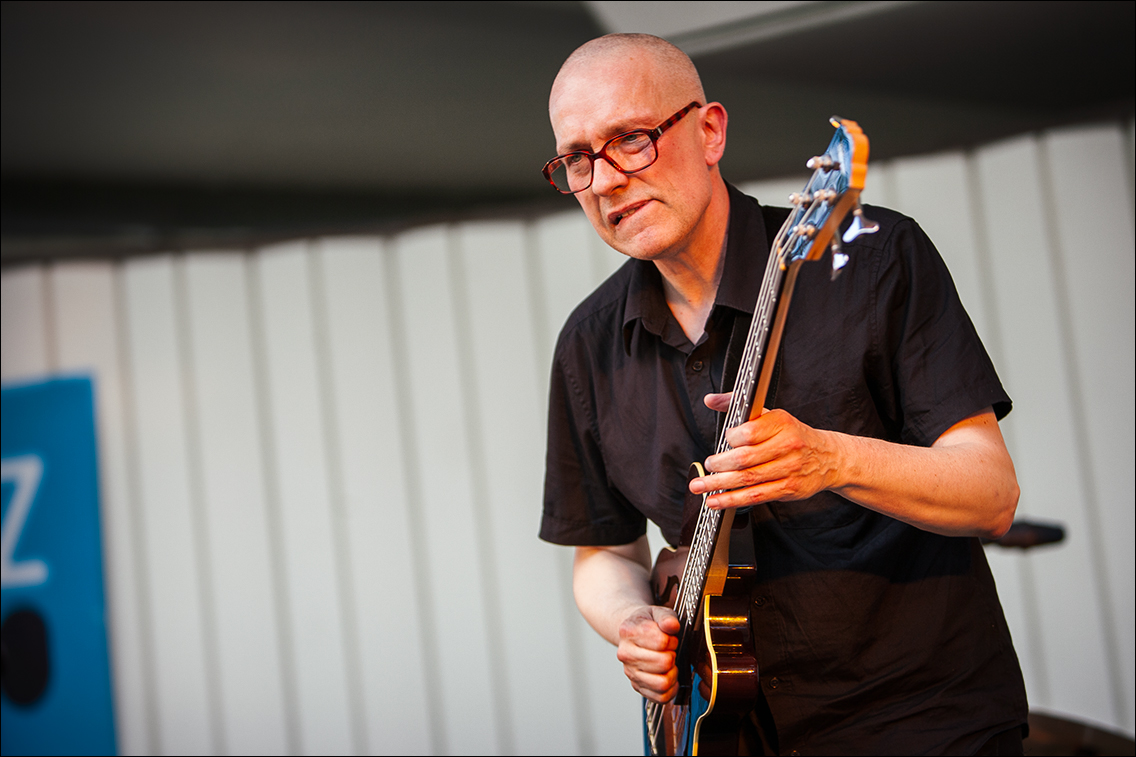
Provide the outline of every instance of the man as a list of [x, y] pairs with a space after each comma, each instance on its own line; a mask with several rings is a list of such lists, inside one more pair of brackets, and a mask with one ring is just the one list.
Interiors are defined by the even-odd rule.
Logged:
[[701, 459], [713, 474], [688, 483], [692, 494], [718, 491], [707, 503], [716, 508], [751, 506], [758, 576], [751, 613], [762, 689], [741, 738], [745, 748], [787, 753], [1019, 753], [1026, 714], [1025, 687], [978, 537], [998, 537], [1010, 527], [1019, 495], [1014, 469], [996, 422], [1011, 405], [934, 249], [912, 220], [876, 208], [880, 231], [850, 247], [851, 263], [831, 285], [824, 265], [805, 264], [797, 284], [767, 413], [726, 433], [732, 451], [714, 455], [716, 414], [729, 406], [721, 385], [727, 345], [737, 322], [752, 315], [770, 238], [785, 212], [761, 207], [726, 184], [717, 168], [726, 144], [727, 114], [721, 103], [707, 103], [694, 65], [676, 47], [648, 35], [611, 35], [586, 43], [565, 62], [552, 87], [549, 108], [558, 156], [544, 170], [562, 191], [573, 192], [602, 240], [632, 259], [573, 312], [560, 335], [553, 370], [542, 539], [575, 547], [574, 590], [579, 609], [595, 630], [614, 645], [633, 688], [649, 700], [669, 701], [678, 691], [674, 654], [679, 623], [671, 610], [653, 604], [644, 518], [654, 519], [671, 545], [679, 543], [688, 462]]

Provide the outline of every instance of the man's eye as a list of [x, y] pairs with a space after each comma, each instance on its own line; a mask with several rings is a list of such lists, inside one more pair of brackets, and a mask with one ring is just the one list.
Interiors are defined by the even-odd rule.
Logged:
[[634, 153], [639, 152], [647, 148], [651, 142], [650, 137], [644, 133], [635, 133], [624, 136], [615, 143], [614, 147], [618, 150], [624, 153]]
[[567, 171], [574, 174], [587, 173], [590, 169], [590, 162], [586, 156], [578, 154], [565, 156], [562, 161]]

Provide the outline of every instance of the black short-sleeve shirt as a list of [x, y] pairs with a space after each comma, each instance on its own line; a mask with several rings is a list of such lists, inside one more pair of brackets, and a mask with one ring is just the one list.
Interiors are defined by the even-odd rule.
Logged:
[[[759, 576], [750, 620], [758, 643], [762, 688], [777, 727], [777, 740], [783, 753], [966, 753], [1026, 719], [1024, 683], [979, 540], [933, 535], [824, 492], [805, 501], [756, 506], [752, 517]], [[764, 207], [730, 187], [731, 212], [722, 282], [702, 340], [692, 345], [665, 304], [658, 270], [648, 262], [630, 260], [580, 305], [566, 322], [556, 348], [550, 388], [549, 431], [541, 538], [558, 544], [599, 546], [631, 543], [644, 533], [647, 517], [654, 521], [671, 544], [679, 543], [688, 464], [711, 455], [716, 443], [716, 415], [702, 401], [705, 394], [721, 390], [726, 348], [735, 320], [752, 316], [773, 233], [788, 211]], [[1002, 418], [1012, 407], [936, 249], [913, 220], [882, 208], [867, 208], [881, 230], [844, 248], [852, 259], [834, 282], [826, 260], [804, 264], [799, 274], [767, 406], [781, 407], [813, 427], [927, 447], [953, 424], [990, 406]]]

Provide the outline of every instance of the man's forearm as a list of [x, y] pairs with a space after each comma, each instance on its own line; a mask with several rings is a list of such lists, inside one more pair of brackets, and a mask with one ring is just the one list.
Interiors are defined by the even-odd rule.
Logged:
[[574, 595], [581, 614], [600, 635], [614, 645], [620, 644], [619, 627], [622, 621], [636, 609], [653, 603], [650, 587], [650, 554], [647, 538], [644, 536], [632, 544], [610, 547], [576, 547], [573, 571], [573, 583]]
[[726, 490], [708, 500], [711, 507], [735, 507], [771, 501], [794, 501], [829, 489], [856, 503], [928, 531], [945, 535], [999, 537], [1011, 526], [1019, 494], [1014, 468], [992, 411], [988, 409], [951, 426], [929, 449], [810, 428], [783, 411], [773, 411], [726, 433], [734, 449], [707, 459], [708, 469], [722, 472], [692, 482], [692, 491], [700, 493], [708, 488]]
[[1005, 447], [993, 412], [973, 416], [952, 427], [930, 448], [893, 444], [877, 440], [842, 435], [836, 442], [840, 450], [842, 479], [832, 490], [859, 504], [928, 531], [950, 536], [978, 536], [996, 538], [1004, 534], [1012, 523], [1019, 496], [1019, 489], [1012, 461]]

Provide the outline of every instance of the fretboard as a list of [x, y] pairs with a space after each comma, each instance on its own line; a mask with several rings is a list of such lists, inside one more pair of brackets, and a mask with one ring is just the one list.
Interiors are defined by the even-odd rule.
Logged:
[[[774, 242], [768, 260], [761, 287], [740, 363], [730, 405], [716, 447], [717, 454], [731, 449], [724, 432], [747, 421], [750, 417], [755, 401], [764, 401], [764, 396], [756, 397], [763, 364], [787, 272], [782, 255], [783, 240], [796, 214], [790, 214]], [[716, 491], [704, 496], [678, 591], [676, 613], [682, 626], [681, 639], [686, 636], [686, 631], [696, 620], [714, 550], [721, 528], [722, 511], [706, 507], [706, 499]]]

